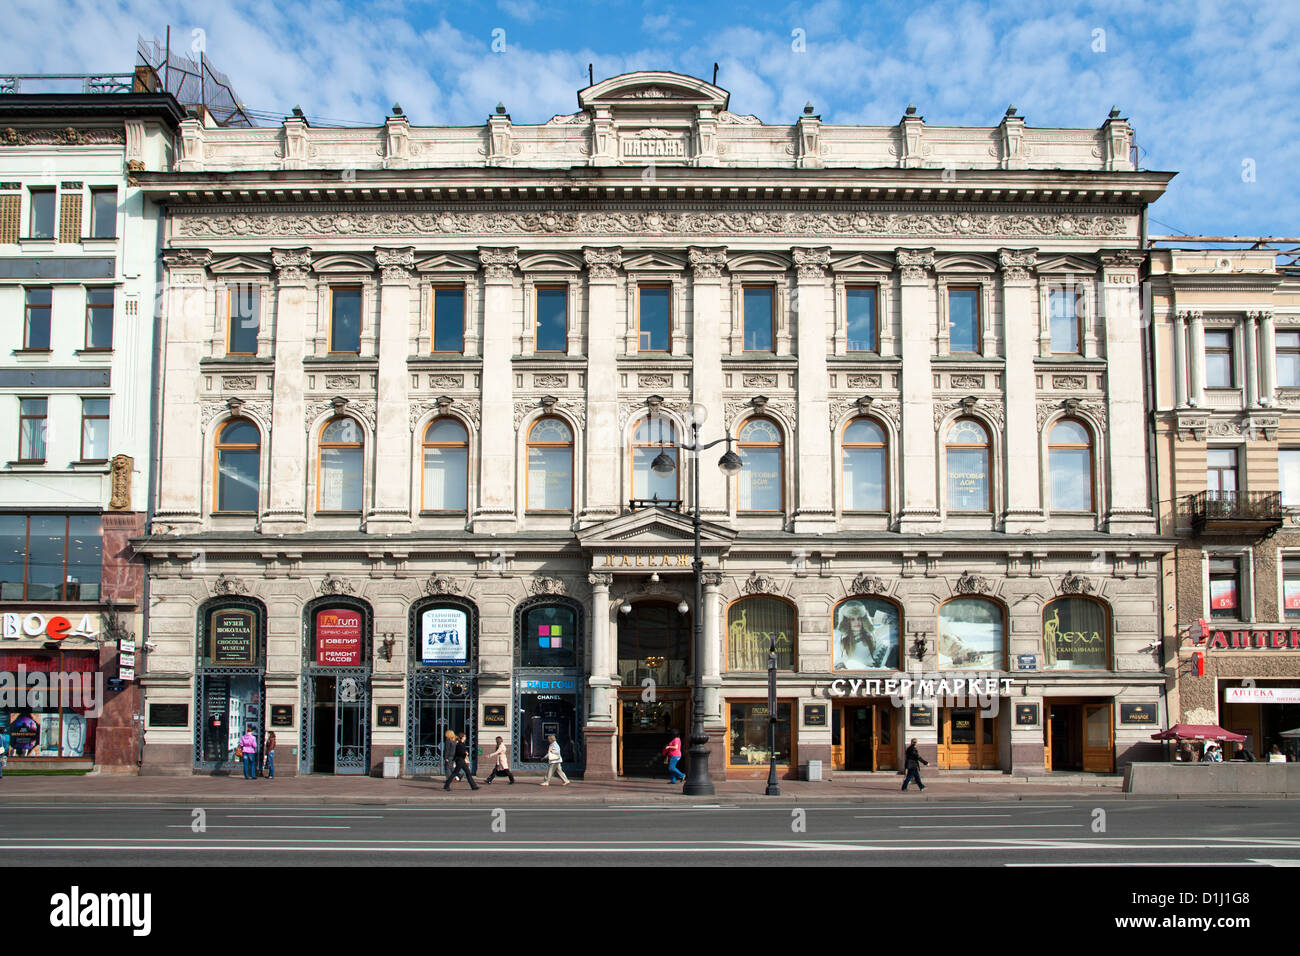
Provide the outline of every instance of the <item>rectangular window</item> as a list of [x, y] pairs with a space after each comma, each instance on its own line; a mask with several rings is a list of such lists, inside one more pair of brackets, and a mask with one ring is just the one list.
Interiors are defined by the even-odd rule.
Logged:
[[666, 285], [643, 285], [638, 288], [638, 352], [668, 352], [670, 345], [671, 323], [671, 287]]
[[87, 296], [86, 317], [86, 336], [85, 349], [90, 350], [112, 350], [113, 340], [114, 310], [115, 289], [111, 288], [89, 288], [85, 291]]
[[1235, 557], [1229, 558], [1211, 557], [1209, 572], [1210, 606], [1211, 619], [1241, 620], [1242, 594], [1240, 568], [1240, 559]]
[[1049, 293], [1049, 305], [1051, 348], [1052, 353], [1069, 354], [1078, 354], [1081, 350], [1081, 337], [1080, 304], [1082, 300], [1082, 290], [1071, 286], [1050, 288]]
[[232, 285], [227, 288], [228, 304], [228, 332], [227, 353], [233, 355], [256, 355], [258, 346], [257, 340], [260, 326], [260, 286], [253, 283], [242, 283]]
[[949, 287], [948, 295], [949, 352], [979, 352], [981, 340], [980, 291], [979, 287]]
[[331, 318], [330, 351], [359, 353], [362, 318], [362, 289], [358, 287], [334, 287], [331, 291]]
[[116, 237], [118, 203], [117, 205], [117, 189], [91, 189], [91, 238], [100, 239], [110, 239]]
[[56, 203], [56, 193], [54, 189], [40, 189], [32, 188], [30, 194], [29, 238], [54, 239]]
[[101, 518], [97, 515], [0, 515], [0, 598], [6, 601], [99, 601], [101, 592], [102, 546]]
[[24, 349], [49, 351], [51, 338], [52, 288], [27, 288], [25, 294], [25, 316]]
[[857, 352], [879, 352], [877, 310], [877, 290], [875, 286], [852, 286], [845, 289], [845, 307], [847, 350]]
[[1206, 386], [1212, 388], [1230, 388], [1235, 386], [1235, 365], [1233, 351], [1233, 332], [1229, 330], [1205, 331], [1205, 352]]
[[1300, 332], [1278, 332], [1275, 337], [1276, 357], [1276, 384], [1280, 387], [1300, 387]]
[[[730, 746], [728, 752], [728, 765], [738, 767], [767, 767], [773, 754], [769, 747], [769, 705], [765, 702], [757, 703], [729, 702]], [[778, 701], [775, 724], [775, 761], [778, 766], [790, 766], [792, 761], [791, 736], [793, 706], [789, 701]]]
[[20, 437], [18, 460], [24, 462], [44, 462], [46, 454], [47, 398], [21, 398], [20, 403]]
[[109, 398], [87, 398], [82, 401], [81, 456], [82, 461], [106, 461], [108, 457]]
[[1288, 556], [1283, 558], [1283, 597], [1284, 619], [1289, 620], [1300, 620], [1300, 556]]
[[536, 288], [535, 303], [536, 311], [534, 352], [567, 352], [567, 286], [540, 286]]
[[1279, 473], [1281, 496], [1281, 500], [1284, 507], [1300, 508], [1300, 449], [1280, 449], [1279, 454]]
[[464, 349], [464, 329], [465, 291], [463, 286], [451, 286], [447, 287], [434, 287], [433, 292], [433, 352], [463, 353]]
[[1236, 448], [1208, 448], [1207, 453], [1207, 489], [1213, 497], [1227, 498], [1233, 496], [1238, 490], [1238, 453]]
[[743, 351], [772, 352], [774, 340], [774, 289], [770, 287], [744, 287], [743, 292]]

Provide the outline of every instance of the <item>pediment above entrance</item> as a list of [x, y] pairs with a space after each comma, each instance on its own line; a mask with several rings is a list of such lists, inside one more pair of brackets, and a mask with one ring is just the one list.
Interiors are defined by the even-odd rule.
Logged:
[[[693, 529], [691, 519], [676, 512], [659, 509], [645, 509], [620, 516], [582, 530], [578, 534], [579, 544], [593, 555], [593, 567], [630, 570], [649, 568], [682, 571], [690, 571], [690, 554], [693, 544]], [[735, 530], [706, 521], [701, 528], [701, 546], [707, 563], [715, 563], [718, 557], [726, 552], [735, 536]]]
[[727, 109], [729, 93], [725, 90], [698, 78], [667, 71], [644, 71], [607, 78], [578, 92], [579, 105], [585, 110], [600, 106], [631, 105], [642, 107], [661, 105], [692, 105], [705, 106], [718, 111]]

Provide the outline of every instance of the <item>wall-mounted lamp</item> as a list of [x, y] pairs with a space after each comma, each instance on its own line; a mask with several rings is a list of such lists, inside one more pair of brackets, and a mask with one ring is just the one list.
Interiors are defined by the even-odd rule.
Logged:
[[632, 605], [627, 601], [625, 600], [619, 608], [619, 612], [624, 615], [630, 614], [632, 610]]
[[684, 615], [688, 613], [690, 609], [689, 605], [683, 599], [677, 606], [677, 610], [679, 614]]

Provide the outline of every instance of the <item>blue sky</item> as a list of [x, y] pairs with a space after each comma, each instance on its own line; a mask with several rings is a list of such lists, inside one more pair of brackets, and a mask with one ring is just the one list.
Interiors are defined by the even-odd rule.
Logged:
[[1031, 126], [1098, 126], [1114, 104], [1135, 125], [1143, 168], [1179, 171], [1167, 196], [1153, 208], [1153, 232], [1300, 235], [1300, 18], [1300, 2], [1151, 2], [1108, 0], [1088, 3], [970, 2], [858, 3], [850, 2], [714, 4], [628, 0], [557, 4], [540, 0], [376, 0], [17, 0], [0, 38], [0, 72], [126, 72], [134, 60], [136, 34], [161, 37], [169, 23], [177, 46], [201, 45], [251, 108], [283, 113], [300, 104], [309, 116], [377, 124], [397, 100], [416, 124], [480, 124], [499, 100], [520, 124], [576, 110], [576, 90], [586, 85], [587, 64], [594, 61], [597, 78], [638, 69], [668, 69], [709, 78], [715, 61], [735, 112], [756, 114], [766, 122], [793, 122], [809, 100], [826, 122], [895, 124], [910, 101], [933, 124], [993, 125], [1012, 102]]

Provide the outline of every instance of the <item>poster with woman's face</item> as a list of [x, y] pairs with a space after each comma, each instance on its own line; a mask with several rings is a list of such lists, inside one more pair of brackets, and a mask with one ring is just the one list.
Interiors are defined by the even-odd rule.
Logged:
[[1001, 670], [1003, 666], [1003, 622], [1001, 609], [991, 602], [968, 598], [951, 601], [941, 607], [938, 622], [938, 660], [940, 669], [971, 670]]
[[899, 625], [897, 609], [887, 601], [865, 597], [850, 599], [840, 604], [835, 611], [832, 647], [833, 670], [899, 670]]

